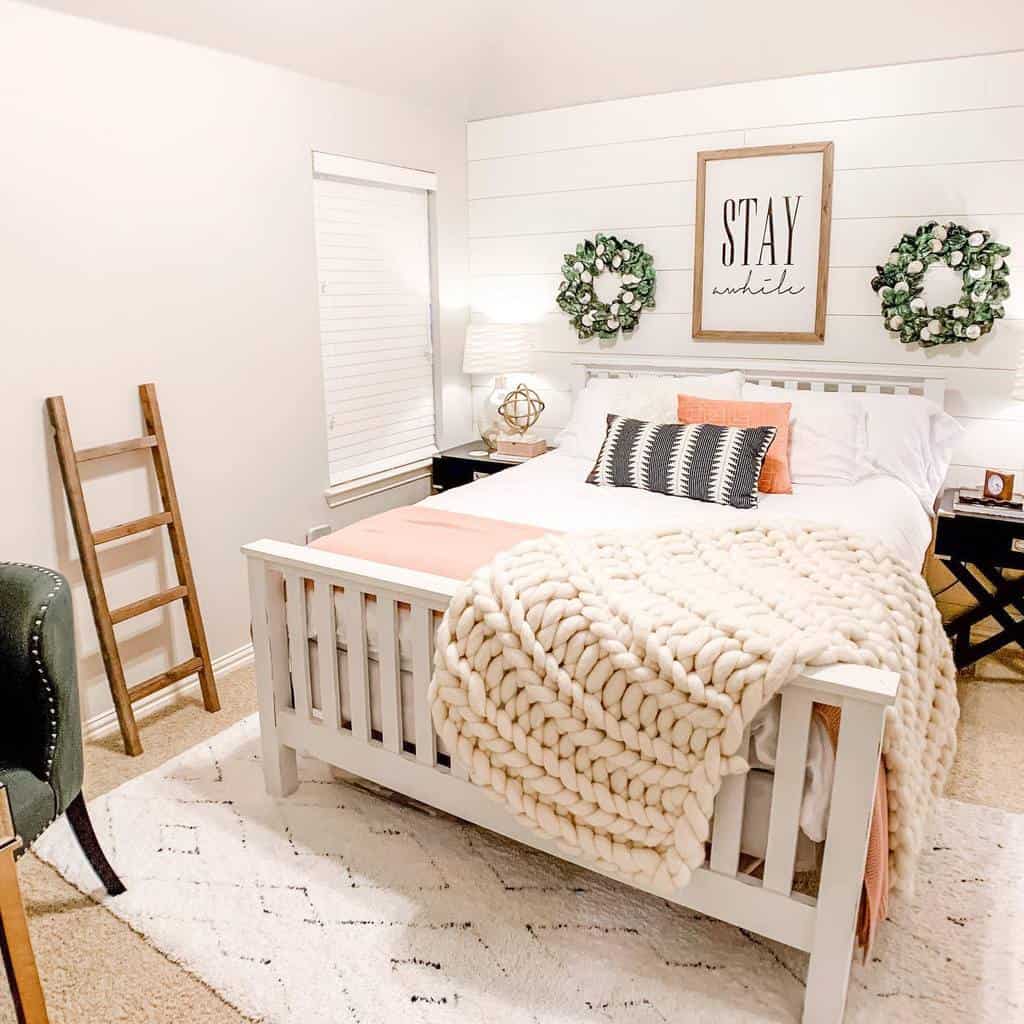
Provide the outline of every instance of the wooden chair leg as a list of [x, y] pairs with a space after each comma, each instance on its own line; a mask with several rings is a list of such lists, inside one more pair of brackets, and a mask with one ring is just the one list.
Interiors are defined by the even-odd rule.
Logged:
[[110, 896], [118, 896], [127, 890], [109, 863], [99, 843], [89, 816], [83, 794], [79, 793], [66, 810], [67, 818], [86, 857]]
[[15, 841], [0, 849], [0, 947], [13, 999], [18, 1024], [47, 1024], [49, 1020], [31, 943], [14, 861], [14, 850], [19, 844]]

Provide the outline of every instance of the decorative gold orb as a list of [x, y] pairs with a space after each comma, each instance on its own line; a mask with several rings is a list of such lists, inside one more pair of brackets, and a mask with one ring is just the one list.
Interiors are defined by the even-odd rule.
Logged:
[[525, 434], [537, 423], [545, 406], [535, 391], [521, 383], [517, 387], [507, 394], [499, 407], [499, 413], [512, 434]]

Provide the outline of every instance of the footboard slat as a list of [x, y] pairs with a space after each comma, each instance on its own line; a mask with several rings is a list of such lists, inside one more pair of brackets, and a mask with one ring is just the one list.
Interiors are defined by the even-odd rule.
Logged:
[[370, 719], [369, 682], [366, 645], [364, 600], [361, 592], [351, 587], [345, 587], [342, 599], [342, 607], [347, 655], [347, 673], [352, 736], [366, 743], [370, 738]]
[[378, 628], [378, 656], [382, 737], [385, 747], [397, 754], [402, 748], [401, 691], [397, 609], [394, 600], [378, 594], [376, 598], [376, 609]]
[[323, 721], [333, 730], [340, 728], [340, 684], [336, 646], [336, 626], [333, 599], [333, 588], [329, 581], [320, 579], [315, 582], [313, 606], [314, 629], [317, 635], [317, 656]]
[[813, 699], [807, 690], [791, 687], [783, 690], [779, 733], [770, 812], [769, 830], [763, 879], [765, 888], [786, 895], [791, 893], [807, 760], [808, 742]]
[[305, 580], [296, 573], [285, 572], [286, 613], [289, 642], [289, 665], [291, 673], [293, 702], [297, 715], [303, 720], [310, 720], [311, 713], [309, 647], [305, 595]]
[[[737, 874], [741, 849], [742, 826], [748, 775], [732, 775], [725, 779], [715, 802], [710, 861], [710, 869], [718, 873], [733, 876]], [[749, 749], [749, 730], [746, 730], [737, 752], [738, 756], [747, 758]]]
[[414, 604], [411, 613], [411, 628], [413, 687], [416, 757], [420, 763], [433, 767], [436, 763], [436, 740], [427, 695], [432, 675], [433, 609], [420, 604]]

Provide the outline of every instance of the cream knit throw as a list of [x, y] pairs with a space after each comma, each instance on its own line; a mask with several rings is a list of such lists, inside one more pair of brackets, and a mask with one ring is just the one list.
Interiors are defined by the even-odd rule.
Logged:
[[888, 773], [891, 877], [908, 889], [933, 801], [940, 793], [954, 753], [957, 708], [954, 665], [938, 611], [923, 579], [882, 545], [842, 529], [805, 524], [756, 522], [741, 527], [649, 530], [544, 536], [504, 552], [458, 589], [439, 628], [433, 679], [429, 693], [435, 727], [477, 784], [505, 802], [518, 821], [605, 868], [670, 890], [685, 885], [704, 860], [714, 800], [725, 775], [749, 770], [737, 753], [744, 727], [785, 683], [806, 668], [846, 662], [898, 671], [901, 690], [887, 722], [883, 749]]

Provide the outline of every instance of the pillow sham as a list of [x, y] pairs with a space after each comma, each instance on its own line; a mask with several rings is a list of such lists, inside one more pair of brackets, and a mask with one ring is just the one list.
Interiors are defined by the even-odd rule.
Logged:
[[797, 484], [850, 484], [871, 475], [873, 471], [867, 459], [867, 412], [851, 396], [775, 388], [763, 385], [743, 384], [742, 391], [743, 400], [770, 402], [784, 396], [792, 404], [790, 431], [789, 466], [791, 482]]
[[792, 494], [789, 467], [789, 444], [791, 403], [735, 401], [703, 398], [681, 393], [677, 398], [677, 420], [682, 423], [706, 423], [732, 427], [775, 426], [777, 434], [768, 451], [763, 463], [758, 483], [758, 490], [764, 493]]
[[654, 422], [676, 422], [676, 396], [680, 392], [711, 398], [739, 399], [744, 377], [737, 370], [718, 374], [689, 376], [643, 375], [633, 378], [597, 378], [590, 380], [576, 399], [569, 422], [555, 440], [562, 454], [584, 457], [592, 461], [596, 458], [605, 436], [607, 415], [611, 413]]
[[771, 426], [744, 428], [702, 424], [656, 423], [608, 413], [606, 436], [587, 482], [598, 486], [629, 487], [745, 509], [757, 508], [757, 484], [766, 452], [776, 437], [777, 429]]
[[933, 510], [935, 500], [946, 478], [956, 445], [965, 432], [962, 425], [933, 402], [920, 396], [857, 393], [852, 398], [867, 411], [867, 460], [874, 471], [901, 480], [911, 489], [930, 515]]

